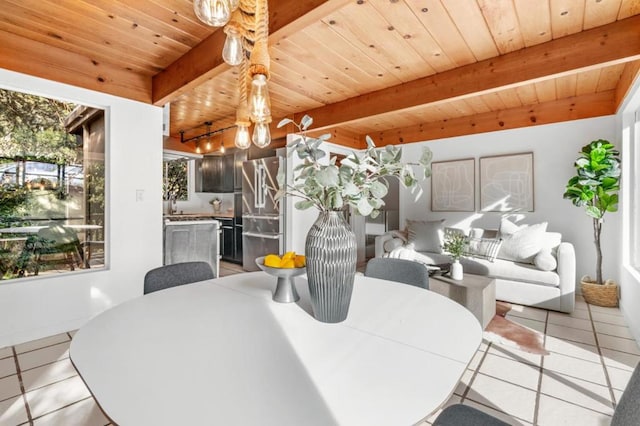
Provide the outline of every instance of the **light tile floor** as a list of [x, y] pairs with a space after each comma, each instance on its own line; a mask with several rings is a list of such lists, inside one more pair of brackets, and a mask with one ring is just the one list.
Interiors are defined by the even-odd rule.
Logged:
[[[521, 324], [545, 333], [545, 347], [552, 353], [547, 356], [532, 355], [507, 346], [485, 341], [477, 352], [447, 405], [460, 402], [473, 406], [500, 418], [513, 425], [608, 425], [614, 408], [622, 393], [634, 367], [640, 360], [640, 349], [629, 333], [619, 310], [592, 306], [579, 299], [574, 313], [570, 315], [526, 307], [515, 306], [506, 317]], [[74, 332], [68, 332], [0, 350], [0, 425], [75, 425], [80, 426], [109, 425], [109, 421], [102, 413], [72, 366], [67, 352]], [[235, 265], [226, 265], [220, 270], [229, 273], [238, 273], [242, 270]], [[437, 413], [420, 425], [429, 425]]]
[[[462, 402], [491, 414], [513, 425], [561, 425], [600, 426], [609, 424], [611, 415], [635, 367], [640, 361], [640, 349], [627, 328], [620, 310], [616, 308], [606, 308], [588, 305], [578, 296], [575, 310], [571, 315], [515, 305], [506, 318], [545, 334], [545, 347], [551, 354], [546, 356], [532, 355], [507, 346], [485, 341], [470, 364], [454, 394], [446, 405]], [[437, 412], [421, 425], [428, 425], [437, 417]]]

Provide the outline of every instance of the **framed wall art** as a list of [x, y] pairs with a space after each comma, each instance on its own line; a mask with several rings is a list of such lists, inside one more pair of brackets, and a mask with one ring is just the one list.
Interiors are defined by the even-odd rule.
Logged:
[[479, 161], [480, 199], [480, 211], [488, 211], [508, 212], [515, 211], [530, 212], [534, 211], [534, 193], [533, 152], [523, 153], [485, 157], [481, 157]]
[[450, 211], [471, 212], [475, 211], [475, 159], [471, 158], [450, 161], [432, 162], [431, 190], [431, 211]]

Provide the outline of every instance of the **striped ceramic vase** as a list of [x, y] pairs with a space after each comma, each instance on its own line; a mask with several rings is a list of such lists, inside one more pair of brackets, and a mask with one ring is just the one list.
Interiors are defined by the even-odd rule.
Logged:
[[307, 235], [305, 247], [307, 274], [313, 312], [316, 319], [323, 322], [332, 323], [340, 322], [346, 319], [352, 294], [357, 260], [357, 248], [355, 235], [345, 220], [342, 211], [326, 211], [320, 213]]

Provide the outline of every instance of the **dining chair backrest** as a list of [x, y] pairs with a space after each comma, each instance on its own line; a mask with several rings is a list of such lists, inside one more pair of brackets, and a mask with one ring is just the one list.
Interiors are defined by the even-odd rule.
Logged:
[[405, 259], [387, 258], [374, 258], [368, 261], [365, 271], [365, 276], [399, 282], [426, 289], [429, 289], [429, 277], [427, 268], [423, 264]]
[[144, 279], [144, 294], [146, 294], [164, 289], [214, 278], [214, 274], [210, 265], [207, 262], [197, 261], [195, 262], [186, 262], [167, 265], [153, 269], [147, 272]]
[[[475, 408], [461, 404], [454, 404], [444, 409], [432, 424], [435, 426], [508, 426], [508, 424], [498, 419]], [[640, 362], [636, 367], [614, 412], [610, 426], [638, 426], [640, 417]]]
[[638, 425], [640, 422], [640, 362], [636, 367], [614, 412], [611, 424], [611, 426], [627, 426]]

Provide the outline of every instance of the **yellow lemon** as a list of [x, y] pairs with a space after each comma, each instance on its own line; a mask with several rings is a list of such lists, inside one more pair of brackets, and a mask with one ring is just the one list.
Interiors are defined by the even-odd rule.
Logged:
[[264, 261], [264, 265], [269, 267], [280, 268], [282, 262], [279, 256], [274, 254], [270, 254], [265, 257]]
[[295, 258], [296, 254], [294, 251], [289, 251], [291, 252], [287, 252], [282, 256], [282, 260], [290, 260]]
[[288, 260], [283, 260], [281, 264], [281, 268], [286, 268], [288, 269], [296, 267], [293, 259], [286, 259]]
[[294, 261], [295, 266], [296, 268], [305, 267], [306, 265], [306, 257], [303, 255], [296, 255]]

